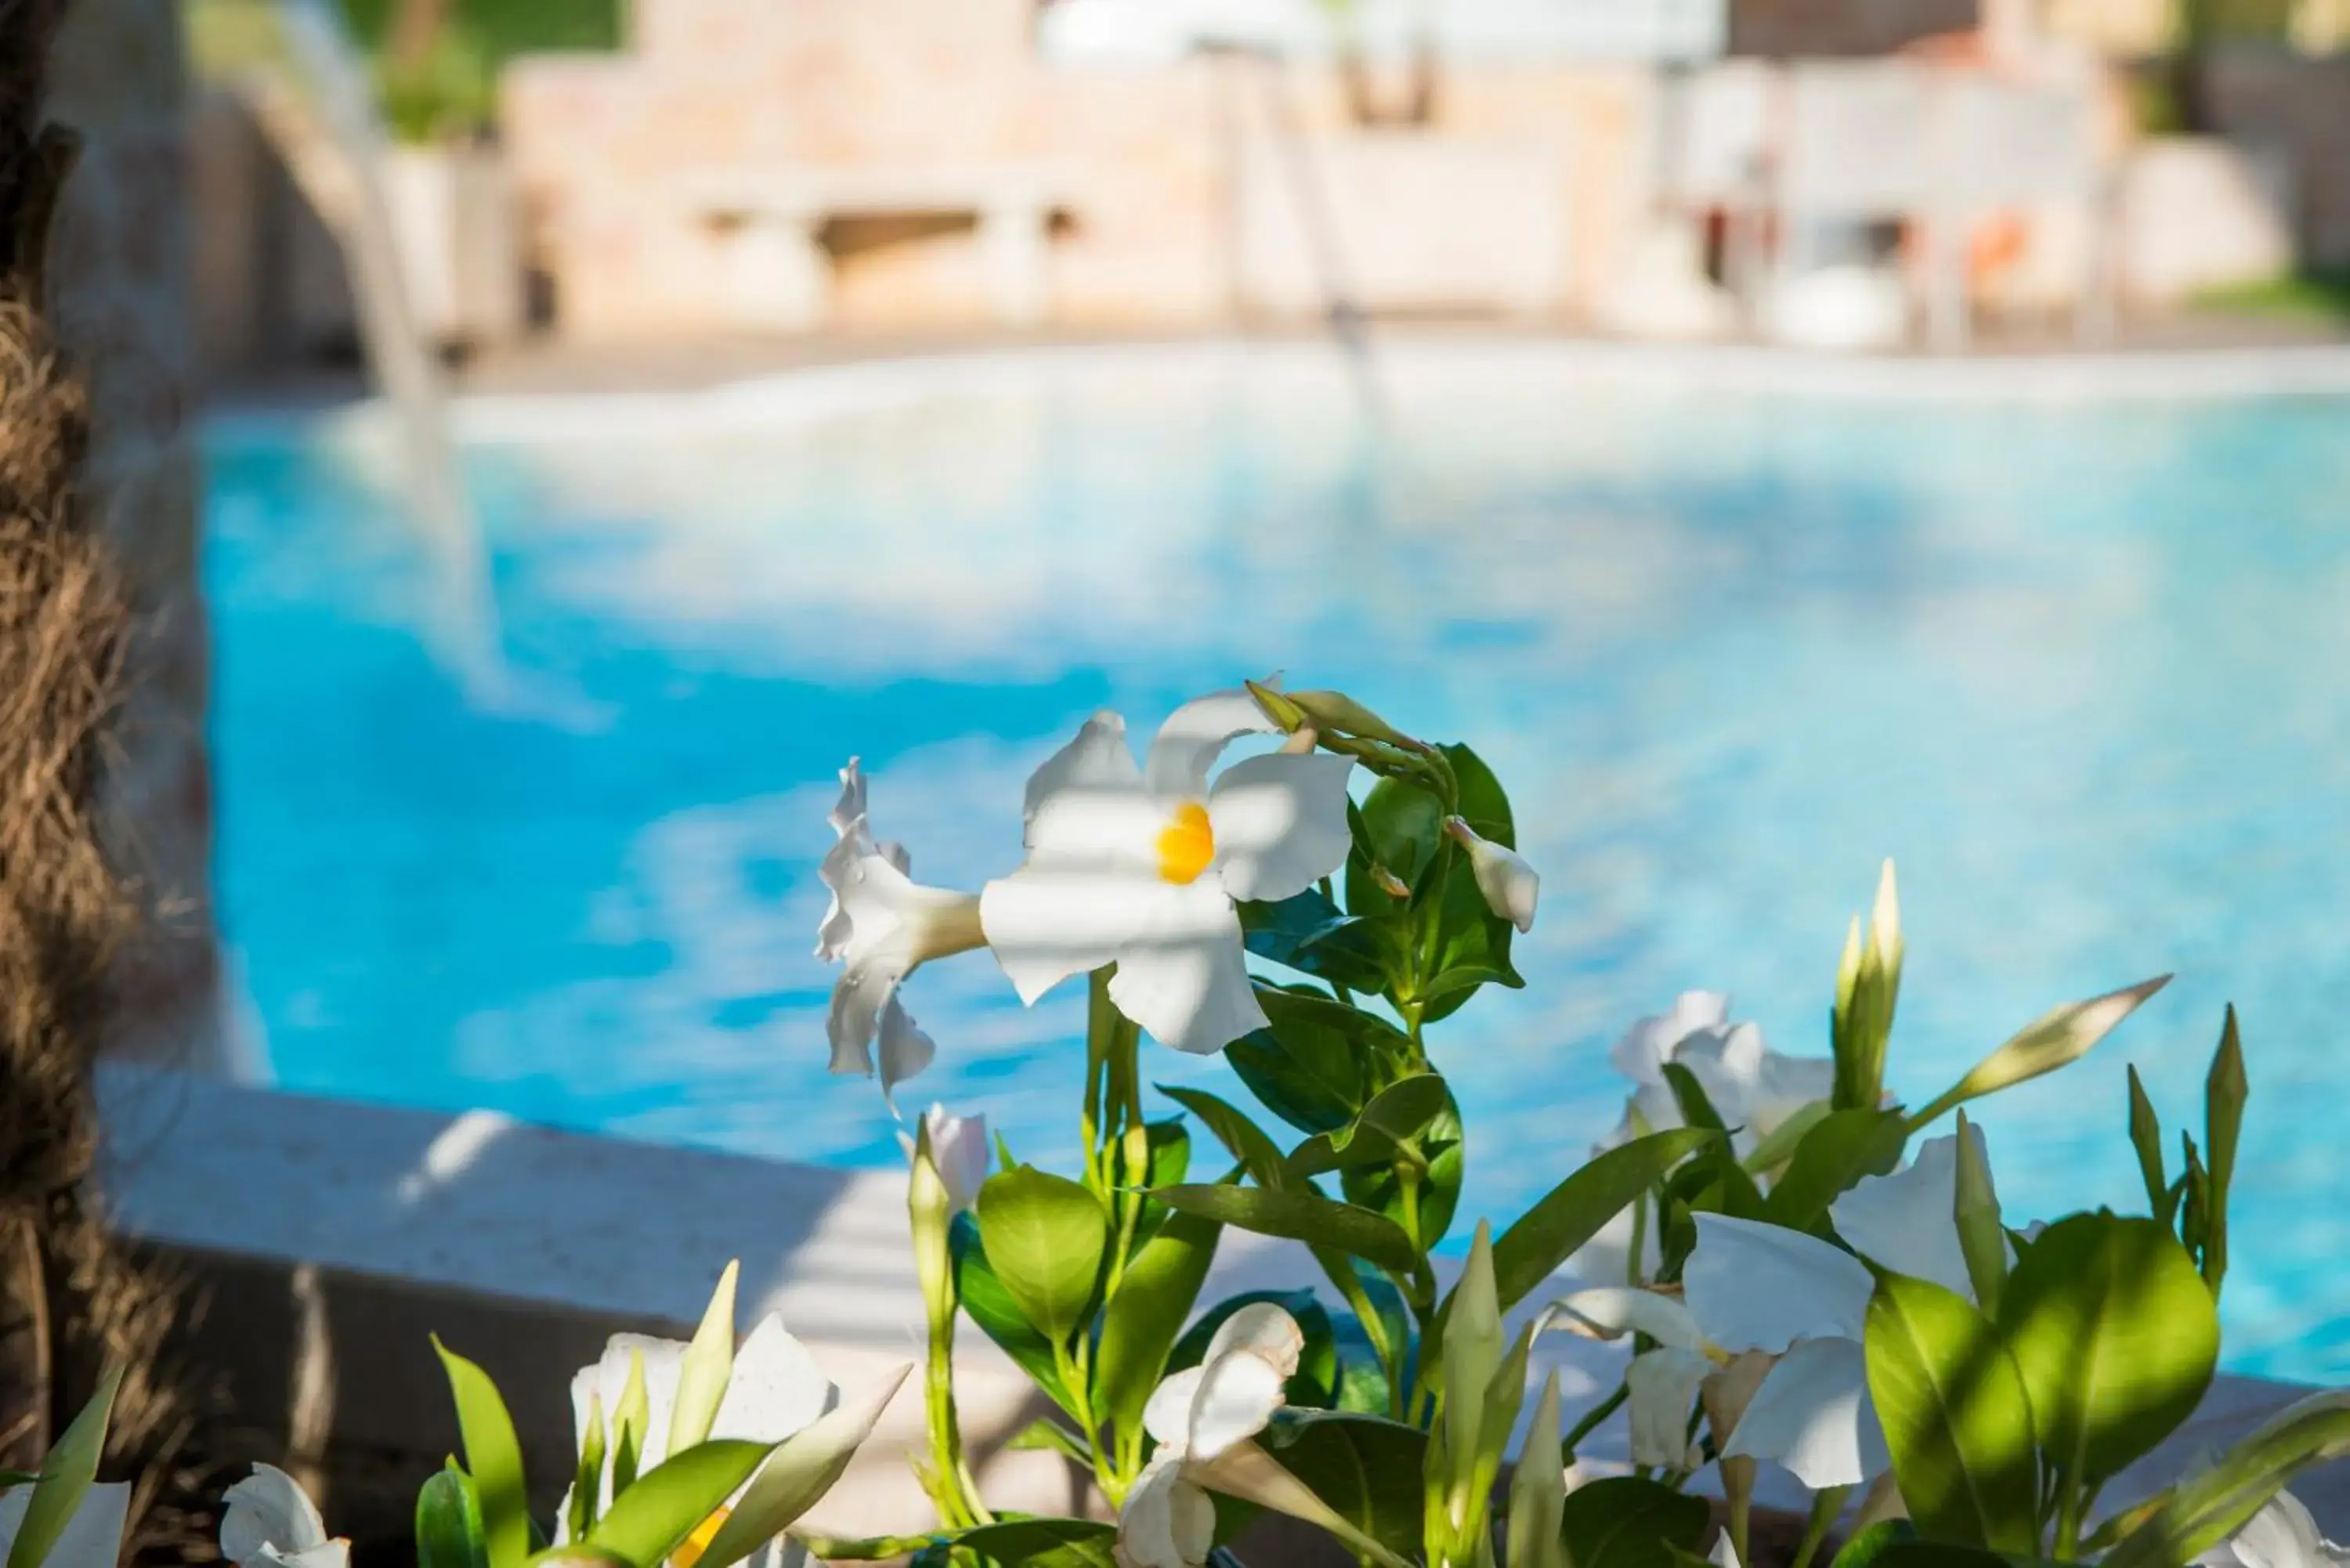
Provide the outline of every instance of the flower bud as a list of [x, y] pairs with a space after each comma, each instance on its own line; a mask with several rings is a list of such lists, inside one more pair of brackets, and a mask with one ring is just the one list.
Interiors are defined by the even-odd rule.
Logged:
[[1539, 876], [1526, 861], [1511, 849], [1478, 836], [1461, 816], [1447, 817], [1443, 830], [1467, 850], [1475, 880], [1493, 915], [1510, 922], [1522, 933], [1529, 931], [1534, 921], [1539, 888]]
[[989, 1151], [984, 1115], [961, 1118], [949, 1114], [942, 1105], [933, 1104], [923, 1118], [920, 1140], [899, 1137], [918, 1168], [926, 1158], [943, 1191], [949, 1216], [972, 1210], [988, 1171]]

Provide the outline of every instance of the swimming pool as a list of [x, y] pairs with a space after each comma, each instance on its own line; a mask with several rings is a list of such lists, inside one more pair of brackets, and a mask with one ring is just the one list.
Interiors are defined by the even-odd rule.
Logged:
[[[825, 971], [811, 955], [834, 769], [860, 753], [883, 831], [910, 844], [923, 879], [969, 887], [1015, 864], [1021, 783], [1089, 710], [1108, 703], [1147, 726], [1183, 697], [1266, 670], [1351, 691], [1419, 733], [1475, 742], [1513, 792], [1523, 848], [1545, 873], [1544, 919], [1517, 950], [1529, 989], [1485, 997], [1431, 1037], [1477, 1134], [1463, 1212], [1512, 1213], [1561, 1174], [1621, 1108], [1606, 1047], [1686, 986], [1727, 990], [1779, 1049], [1821, 1054], [1840, 936], [1887, 853], [1900, 861], [1909, 953], [1891, 1077], [1916, 1103], [2047, 1006], [2171, 970], [2179, 979], [2085, 1064], [1985, 1109], [2009, 1214], [2133, 1197], [2122, 1066], [2136, 1061], [2172, 1127], [2193, 1113], [2224, 1001], [2241, 1007], [2253, 1081], [2228, 1308], [2238, 1369], [2323, 1379], [2350, 1372], [2350, 1151], [2340, 1137], [2350, 1006], [2350, 400], [1848, 395], [1704, 374], [1636, 377], [1530, 353], [1396, 355], [1376, 410], [1317, 352], [1227, 349], [1054, 355], [827, 373], [691, 402], [510, 403], [468, 410], [467, 483], [484, 508], [515, 699], [473, 701], [414, 630], [431, 593], [364, 420], [246, 418], [213, 427], [207, 569], [215, 628], [221, 919], [267, 1069], [286, 1086], [853, 1166], [901, 1158], [875, 1086], [825, 1075]], [[985, 1112], [1025, 1156], [1063, 1159], [1074, 1148], [1080, 992], [1023, 1011], [990, 964], [966, 960], [922, 971], [909, 991], [941, 1060], [906, 1096]], [[1151, 1051], [1156, 1078], [1214, 1084], [1222, 1064]]]

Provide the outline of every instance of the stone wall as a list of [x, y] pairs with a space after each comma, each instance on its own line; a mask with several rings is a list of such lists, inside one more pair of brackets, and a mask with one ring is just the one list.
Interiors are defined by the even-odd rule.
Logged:
[[204, 727], [208, 644], [196, 574], [200, 467], [191, 422], [194, 350], [186, 291], [190, 253], [185, 187], [184, 62], [174, 0], [78, 0], [57, 47], [48, 114], [83, 135], [81, 159], [68, 185], [50, 258], [58, 337], [91, 388], [94, 431], [86, 472], [140, 618], [128, 654], [129, 702], [103, 786], [115, 857], [154, 917], [148, 936], [125, 956], [118, 1048], [144, 1056], [209, 1063], [218, 1060], [220, 1008], [210, 900], [211, 818]]
[[[1398, 308], [1439, 304], [1514, 310], [1572, 307], [1608, 253], [1629, 126], [1646, 106], [1645, 75], [1631, 67], [1449, 67], [1430, 125], [1367, 134], [1352, 120], [1333, 68], [1212, 57], [1150, 69], [1048, 67], [1035, 53], [1028, 0], [639, 0], [631, 50], [616, 57], [549, 57], [516, 63], [504, 80], [501, 111], [540, 263], [554, 278], [561, 329], [587, 338], [727, 329], [736, 236], [680, 195], [697, 171], [751, 169], [817, 178], [845, 174], [1032, 177], [1061, 194], [1048, 259], [1049, 323], [1068, 326], [1211, 323], [1242, 305], [1300, 314], [1293, 132], [1305, 137], [1304, 167], [1357, 251], [1351, 266]], [[966, 219], [835, 223], [825, 234], [837, 325], [971, 325], [987, 317], [981, 241]], [[1554, 244], [1561, 258], [1486, 284], [1462, 257]], [[1287, 192], [1283, 234], [1242, 234], [1269, 190]], [[1474, 222], [1477, 246], [1428, 244]], [[1474, 202], [1474, 190], [1516, 192], [1511, 202]], [[1393, 235], [1393, 253], [1360, 254]]]

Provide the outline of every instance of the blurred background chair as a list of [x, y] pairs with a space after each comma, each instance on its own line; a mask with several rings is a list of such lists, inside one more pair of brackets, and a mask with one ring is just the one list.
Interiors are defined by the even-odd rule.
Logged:
[[1929, 211], [1934, 168], [1926, 105], [1931, 83], [1926, 67], [1902, 60], [1799, 62], [1786, 68], [1783, 127], [1772, 204], [1776, 249], [1765, 314], [1766, 329], [1782, 339], [1823, 347], [1861, 348], [1896, 345], [1906, 336], [1910, 299], [1895, 245], [1887, 241]]

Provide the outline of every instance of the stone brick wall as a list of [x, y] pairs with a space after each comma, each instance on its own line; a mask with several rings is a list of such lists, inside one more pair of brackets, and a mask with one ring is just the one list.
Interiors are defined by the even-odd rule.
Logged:
[[128, 653], [130, 700], [104, 786], [116, 858], [154, 916], [150, 936], [122, 958], [125, 1006], [116, 1044], [134, 1055], [210, 1064], [220, 1060], [218, 969], [211, 920], [209, 774], [204, 744], [208, 641], [196, 576], [200, 467], [191, 423], [194, 355], [187, 298], [189, 237], [185, 195], [184, 73], [178, 6], [172, 0], [78, 0], [57, 46], [49, 117], [75, 127], [86, 140], [58, 219], [51, 265], [58, 336], [92, 389], [93, 434], [87, 473], [140, 618]]

